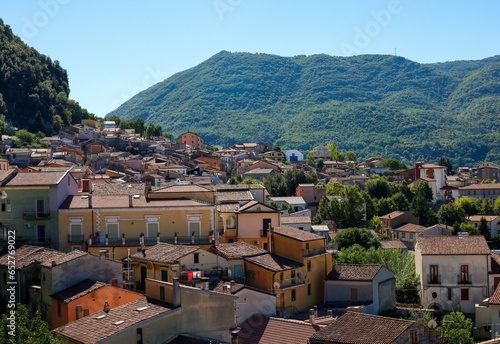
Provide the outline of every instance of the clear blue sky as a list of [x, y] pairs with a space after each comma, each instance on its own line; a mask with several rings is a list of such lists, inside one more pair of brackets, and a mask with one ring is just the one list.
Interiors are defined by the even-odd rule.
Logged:
[[29, 45], [56, 60], [68, 71], [71, 90], [70, 97], [101, 118], [138, 92], [176, 73], [197, 65], [222, 50], [257, 53], [267, 53], [287, 56], [323, 53], [340, 56], [364, 54], [395, 54], [423, 63], [484, 58], [500, 54], [500, 1], [416, 0], [302, 0], [146, 0], [142, 1], [94, 0], [35, 0], [31, 1], [0, 0], [0, 17]]

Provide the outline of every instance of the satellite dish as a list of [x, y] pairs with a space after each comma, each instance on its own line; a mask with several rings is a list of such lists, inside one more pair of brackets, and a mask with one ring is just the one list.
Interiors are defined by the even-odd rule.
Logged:
[[0, 199], [5, 199], [7, 198], [7, 194], [5, 190], [2, 189], [0, 192]]
[[279, 282], [275, 282], [274, 281], [273, 286], [275, 289], [279, 289], [280, 287], [280, 283]]
[[427, 324], [430, 329], [433, 329], [437, 327], [437, 322], [433, 319], [432, 319], [427, 323], [429, 324]]

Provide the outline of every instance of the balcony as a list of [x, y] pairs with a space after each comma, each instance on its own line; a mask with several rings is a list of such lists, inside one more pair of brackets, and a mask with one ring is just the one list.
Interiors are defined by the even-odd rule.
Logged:
[[427, 284], [441, 284], [441, 276], [439, 275], [427, 275]]
[[295, 276], [297, 277], [288, 278], [280, 280], [279, 285], [280, 283], [280, 285], [279, 289], [283, 290], [283, 289], [304, 285], [304, 278], [301, 276]]
[[[87, 240], [87, 242], [91, 247], [104, 246], [141, 246], [143, 242], [144, 246], [151, 246], [156, 245], [158, 241], [158, 237], [150, 238], [145, 238], [142, 240], [137, 237], [126, 237], [124, 241], [123, 238], [108, 238], [107, 243], [105, 238], [99, 237], [93, 237], [91, 241]], [[160, 236], [159, 239], [161, 243], [178, 244], [187, 245], [192, 244], [197, 245], [202, 244], [206, 244], [211, 243], [211, 236], [207, 235], [205, 236], [195, 236], [197, 237], [189, 236]]]
[[28, 211], [24, 211], [22, 217], [25, 220], [45, 220], [50, 219], [50, 212], [46, 212]]
[[305, 257], [309, 257], [318, 255], [326, 253], [326, 248], [322, 247], [318, 247], [316, 248], [306, 249], [302, 249], [302, 256]]
[[51, 244], [51, 237], [49, 236], [40, 237], [38, 236], [17, 236], [16, 239], [16, 244], [27, 244], [41, 246], [45, 246], [49, 247]]
[[82, 235], [68, 235], [68, 243], [83, 243], [84, 241], [84, 236]]
[[457, 277], [457, 283], [460, 284], [472, 284], [472, 275], [468, 274], [458, 274]]

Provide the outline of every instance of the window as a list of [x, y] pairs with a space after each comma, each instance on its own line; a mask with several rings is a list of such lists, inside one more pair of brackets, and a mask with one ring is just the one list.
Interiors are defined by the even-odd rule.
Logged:
[[266, 242], [264, 243], [263, 244], [263, 249], [267, 251], [268, 249], [268, 243]]
[[283, 276], [284, 278], [283, 273], [282, 271], [280, 274], [280, 283], [284, 282], [283, 281]]
[[137, 344], [143, 344], [143, 333], [142, 328], [138, 328], [136, 329], [137, 339]]
[[464, 301], [470, 300], [469, 299], [469, 289], [467, 288], [462, 288], [461, 291], [461, 300]]
[[412, 233], [409, 234], [409, 239], [413, 240], [414, 238], [414, 234]]
[[417, 344], [419, 343], [418, 336], [418, 331], [414, 330], [412, 331], [410, 331], [410, 344]]
[[160, 295], [160, 299], [161, 301], [165, 301], [165, 288], [166, 287], [160, 286], [160, 291], [159, 289]]
[[429, 283], [439, 283], [438, 265], [430, 265], [430, 278]]
[[1, 205], [1, 211], [4, 212], [6, 211], [6, 205], [7, 204], [3, 203]]
[[309, 243], [306, 243], [306, 247], [305, 247], [307, 251], [309, 248]]
[[294, 288], [291, 292], [291, 299], [292, 301], [296, 301], [296, 291]]
[[57, 306], [58, 310], [57, 308], [58, 316], [59, 317], [61, 317], [61, 302], [58, 302], [58, 308]]
[[402, 239], [406, 238], [406, 233], [401, 233], [401, 238], [404, 238]]
[[358, 289], [356, 288], [351, 288], [350, 291], [350, 300], [353, 301], [358, 301]]
[[307, 272], [310, 272], [311, 270], [311, 262], [309, 259], [307, 262]]
[[452, 298], [452, 290], [451, 288], [447, 288], [447, 290], [448, 300], [450, 300], [451, 302]]
[[200, 263], [199, 262], [199, 253], [194, 253], [194, 264]]
[[166, 270], [161, 270], [161, 281], [169, 282], [168, 281], [168, 271]]
[[151, 241], [152, 240], [156, 240], [158, 233], [160, 233], [159, 223], [157, 222], [149, 222], [149, 218], [148, 221], [146, 231], [146, 239]]
[[463, 283], [469, 283], [468, 265], [461, 265], [460, 272], [460, 282]]
[[310, 296], [311, 294], [311, 284], [308, 284], [307, 287], [307, 295]]

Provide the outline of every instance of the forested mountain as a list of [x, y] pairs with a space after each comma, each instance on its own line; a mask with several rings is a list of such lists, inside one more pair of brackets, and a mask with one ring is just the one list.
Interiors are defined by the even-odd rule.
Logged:
[[296, 148], [306, 151], [319, 144], [335, 143], [341, 150], [354, 150], [360, 158], [378, 155], [393, 157], [411, 163], [418, 160], [435, 161], [442, 156], [449, 156], [454, 166], [476, 164], [486, 160], [500, 163], [500, 132], [495, 130], [500, 124], [500, 55], [479, 61], [460, 61], [432, 64], [420, 64], [401, 57], [381, 55], [363, 55], [351, 57], [338, 57], [323, 55], [284, 57], [264, 54], [234, 53], [222, 51], [199, 65], [174, 75], [140, 93], [109, 114], [126, 119], [141, 117], [148, 123], [161, 124], [163, 129], [176, 136], [186, 131], [193, 131], [203, 136], [208, 143], [215, 144], [260, 141], [280, 146], [284, 149]]
[[67, 98], [70, 92], [66, 70], [61, 67], [58, 61], [54, 61], [25, 44], [18, 36], [14, 35], [11, 29], [0, 20], [0, 115], [5, 116], [5, 121], [15, 127], [26, 129], [34, 133], [41, 131], [48, 135], [58, 131], [60, 127], [80, 122], [82, 118], [89, 118], [90, 114], [76, 102]]

